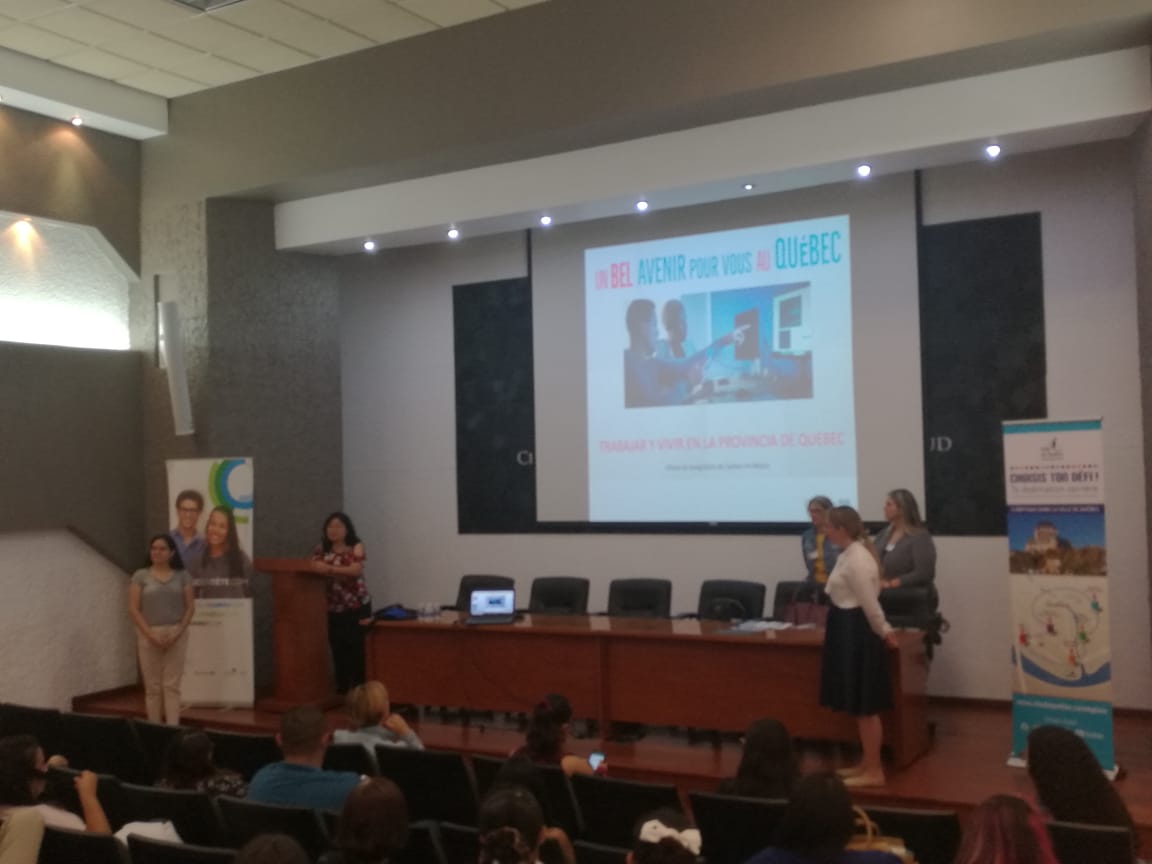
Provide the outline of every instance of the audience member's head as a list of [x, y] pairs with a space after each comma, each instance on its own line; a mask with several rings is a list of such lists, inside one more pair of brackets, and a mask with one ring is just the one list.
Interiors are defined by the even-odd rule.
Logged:
[[833, 773], [816, 773], [802, 778], [796, 785], [778, 826], [775, 846], [811, 858], [832, 857], [839, 854], [854, 832], [854, 815], [850, 796], [842, 781]]
[[791, 736], [783, 724], [773, 718], [763, 718], [753, 722], [746, 732], [742, 756], [737, 772], [734, 790], [737, 794], [776, 798], [788, 798], [797, 777], [797, 759]]
[[379, 864], [386, 861], [406, 845], [408, 837], [408, 813], [406, 801], [399, 787], [388, 778], [374, 778], [357, 786], [347, 799], [338, 823], [334, 844], [335, 848], [343, 853], [346, 864]]
[[1045, 827], [1039, 815], [1026, 801], [1012, 795], [995, 795], [981, 803], [971, 814], [955, 864], [1057, 864]]
[[547, 802], [547, 792], [543, 775], [535, 763], [525, 754], [511, 756], [505, 760], [497, 772], [492, 783], [492, 790], [504, 788], [518, 787], [530, 792], [540, 805], [545, 819], [545, 824], [550, 824]]
[[355, 730], [378, 725], [390, 714], [390, 701], [387, 689], [383, 683], [373, 680], [357, 686], [348, 692], [346, 699], [346, 709]]
[[14, 735], [0, 738], [0, 806], [25, 806], [33, 804], [42, 793], [45, 785], [45, 766], [43, 753], [36, 739], [29, 735]]
[[172, 739], [166, 751], [164, 777], [165, 782], [174, 788], [195, 788], [200, 781], [212, 777], [217, 770], [213, 760], [214, 745], [207, 734], [200, 730], [187, 730], [179, 733]]
[[298, 706], [290, 709], [282, 715], [277, 741], [287, 761], [322, 761], [329, 737], [324, 713], [314, 706]]
[[552, 693], [547, 695], [533, 707], [526, 735], [526, 750], [529, 757], [536, 761], [547, 762], [559, 762], [563, 755], [563, 747], [567, 737], [568, 725], [572, 718], [572, 708], [567, 698], [559, 694]]
[[1054, 726], [1042, 726], [1032, 730], [1028, 738], [1027, 749], [1028, 771], [1041, 804], [1055, 820], [1127, 828], [1136, 835], [1133, 821], [1118, 793], [1103, 773], [1100, 765], [1085, 741], [1070, 730]]
[[309, 856], [296, 840], [289, 836], [281, 834], [264, 834], [253, 838], [238, 851], [233, 864], [311, 864]]
[[486, 796], [479, 809], [477, 823], [480, 839], [479, 864], [534, 864], [544, 823], [541, 807], [532, 793], [521, 787], [506, 787], [495, 790]]
[[632, 849], [629, 859], [632, 864], [695, 864], [701, 850], [701, 835], [685, 814], [673, 809], [665, 808], [648, 813], [638, 821], [634, 829]]

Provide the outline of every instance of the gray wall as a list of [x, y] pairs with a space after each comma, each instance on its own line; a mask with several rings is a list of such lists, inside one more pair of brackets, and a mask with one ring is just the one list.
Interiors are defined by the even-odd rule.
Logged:
[[0, 531], [36, 530], [75, 526], [123, 567], [136, 567], [145, 555], [142, 445], [139, 421], [141, 409], [140, 387], [142, 358], [139, 353], [76, 349], [0, 342], [0, 497]]

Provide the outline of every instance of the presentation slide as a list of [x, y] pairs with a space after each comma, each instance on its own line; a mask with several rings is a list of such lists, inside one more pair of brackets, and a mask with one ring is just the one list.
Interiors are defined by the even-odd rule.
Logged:
[[825, 494], [838, 503], [857, 504], [857, 463], [854, 401], [849, 217], [831, 217], [585, 250], [589, 519], [594, 522], [793, 522], [802, 520], [807, 499]]

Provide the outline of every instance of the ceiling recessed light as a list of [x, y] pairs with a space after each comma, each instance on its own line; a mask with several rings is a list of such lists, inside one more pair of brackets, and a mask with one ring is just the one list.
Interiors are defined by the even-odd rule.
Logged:
[[744, 191], [752, 191], [756, 186], [752, 183], [746, 183], [742, 185]]
[[539, 220], [541, 225], [546, 227], [551, 225], [553, 220], [551, 216], [547, 215], [542, 215]]
[[999, 144], [990, 144], [985, 147], [985, 153], [989, 159], [997, 159], [1001, 154], [1002, 150]]
[[78, 115], [74, 115], [70, 121], [72, 125], [78, 127], [82, 126], [84, 122], [82, 118]]
[[363, 249], [368, 252], [372, 252], [376, 249], [376, 245], [375, 241], [369, 239], [363, 242]]
[[447, 233], [448, 239], [453, 240], [458, 239], [460, 235], [460, 231], [455, 227], [451, 227]]
[[857, 167], [856, 172], [859, 177], [866, 178], [870, 176], [872, 172], [872, 167], [867, 164], [862, 164]]
[[636, 202], [635, 206], [636, 210], [642, 212], [646, 211], [649, 207], [648, 201], [644, 199], [641, 199]]

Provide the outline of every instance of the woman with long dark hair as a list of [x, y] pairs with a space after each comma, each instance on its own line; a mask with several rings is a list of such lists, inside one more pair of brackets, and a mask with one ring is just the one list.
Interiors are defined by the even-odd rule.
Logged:
[[178, 725], [181, 705], [180, 687], [184, 670], [187, 645], [187, 629], [194, 612], [194, 594], [192, 580], [185, 570], [174, 540], [166, 533], [153, 535], [149, 543], [149, 565], [133, 573], [129, 587], [128, 610], [137, 632], [137, 650], [140, 670], [144, 685], [147, 717], [151, 722]]
[[572, 708], [567, 698], [560, 694], [554, 693], [547, 695], [535, 705], [529, 718], [525, 744], [512, 755], [525, 756], [537, 764], [559, 765], [568, 775], [595, 773], [587, 760], [580, 756], [568, 753], [565, 747], [572, 715]]
[[380, 777], [363, 782], [349, 794], [339, 818], [332, 851], [322, 858], [323, 864], [386, 864], [405, 847], [408, 839], [409, 823], [407, 804], [403, 794], [393, 781]]
[[971, 814], [954, 864], [1058, 864], [1040, 814], [1023, 799], [1009, 795], [995, 795], [982, 802]]
[[312, 563], [313, 571], [328, 577], [328, 637], [333, 660], [337, 692], [342, 694], [365, 682], [365, 630], [362, 622], [371, 618], [371, 599], [364, 578], [365, 549], [350, 519], [345, 513], [336, 511], [324, 520], [320, 544], [313, 550]]
[[[48, 763], [37, 740], [30, 735], [16, 735], [0, 738], [0, 820], [10, 808], [34, 807], [40, 814], [46, 826], [99, 833], [111, 834], [111, 828], [97, 795], [97, 776], [90, 771], [81, 771], [74, 782], [83, 817], [40, 800], [46, 786]], [[62, 757], [53, 757], [53, 764], [56, 760]]]
[[771, 718], [763, 718], [753, 722], [745, 733], [742, 756], [735, 777], [723, 782], [717, 790], [722, 794], [771, 799], [785, 799], [789, 797], [797, 777], [797, 759], [791, 735], [781, 722]]
[[239, 774], [218, 768], [214, 761], [214, 744], [205, 731], [193, 729], [178, 733], [168, 745], [165, 755], [164, 775], [157, 785], [164, 788], [204, 792], [214, 796], [223, 794], [234, 797], [245, 797], [248, 786]]
[[197, 596], [220, 598], [251, 597], [252, 562], [248, 555], [241, 547], [233, 509], [223, 506], [217, 506], [210, 512], [205, 527], [205, 538], [204, 549], [195, 565], [191, 567]]

